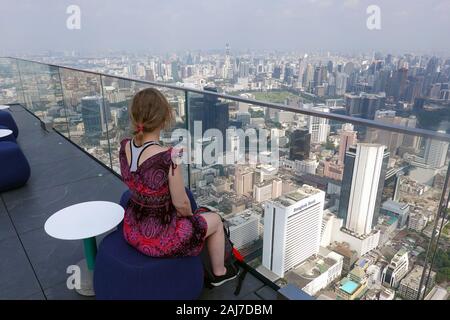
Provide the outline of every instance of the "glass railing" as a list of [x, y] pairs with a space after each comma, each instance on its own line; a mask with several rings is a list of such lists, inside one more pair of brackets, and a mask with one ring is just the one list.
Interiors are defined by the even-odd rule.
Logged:
[[[417, 117], [379, 111], [374, 121], [335, 113], [324, 105], [294, 92], [289, 92], [289, 104], [276, 103], [287, 97], [277, 93], [269, 95], [239, 92], [236, 96], [217, 93], [214, 89], [199, 90], [109, 75], [11, 58], [0, 58], [0, 103], [19, 103], [42, 120], [52, 122], [55, 130], [120, 175], [118, 156], [120, 141], [131, 134], [128, 110], [133, 95], [143, 88], [154, 87], [162, 91], [172, 106], [176, 121], [172, 129], [163, 133], [161, 139], [166, 145], [182, 145], [185, 149], [185, 180], [199, 203], [218, 209], [228, 222], [233, 242], [243, 255], [247, 266], [279, 287], [291, 284], [313, 296], [334, 299], [424, 299], [434, 285], [448, 282], [447, 249], [449, 245], [448, 205], [448, 148], [450, 137], [447, 133], [417, 129]], [[266, 97], [272, 101], [261, 101]]]

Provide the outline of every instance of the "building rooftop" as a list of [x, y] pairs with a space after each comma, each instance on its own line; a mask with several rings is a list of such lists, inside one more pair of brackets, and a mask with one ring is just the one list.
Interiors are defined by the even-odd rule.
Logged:
[[285, 207], [288, 207], [297, 203], [297, 202], [307, 198], [312, 195], [316, 194], [323, 191], [316, 188], [312, 187], [308, 185], [303, 185], [303, 186], [274, 200], [273, 201], [278, 203]]
[[[0, 265], [0, 274], [9, 276], [0, 276], [0, 299], [59, 299], [93, 299], [79, 295], [74, 291], [67, 288], [66, 283], [68, 275], [66, 271], [67, 267], [76, 263], [83, 258], [83, 245], [81, 241], [65, 241], [52, 238], [45, 233], [44, 224], [47, 218], [60, 209], [79, 202], [97, 200], [118, 202], [122, 194], [126, 189], [120, 178], [54, 131], [48, 132], [42, 129], [39, 120], [19, 105], [11, 105], [11, 112], [20, 130], [18, 141], [31, 166], [31, 177], [26, 186], [15, 190], [0, 193], [0, 252], [2, 259]], [[244, 281], [240, 294], [235, 297], [236, 282], [230, 282], [217, 288], [204, 290], [201, 299], [215, 299], [238, 300], [254, 299], [259, 300], [279, 298], [279, 294], [258, 277], [249, 272]], [[96, 238], [99, 244], [103, 235]]]
[[360, 285], [358, 283], [348, 279], [344, 279], [341, 284], [340, 289], [348, 294], [352, 295], [358, 288]]

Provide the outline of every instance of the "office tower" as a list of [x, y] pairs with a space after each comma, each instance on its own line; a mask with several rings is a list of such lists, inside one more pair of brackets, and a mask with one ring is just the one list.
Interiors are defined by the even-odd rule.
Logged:
[[235, 175], [234, 188], [237, 195], [244, 195], [252, 192], [253, 191], [254, 179], [254, 171], [247, 167], [241, 166], [236, 166], [235, 171]]
[[312, 65], [311, 64], [307, 64], [306, 69], [303, 75], [303, 88], [307, 89], [310, 93], [312, 91], [313, 87], [314, 73], [314, 69]]
[[[424, 157], [425, 163], [433, 168], [441, 168], [445, 165], [449, 144], [448, 142], [437, 140], [427, 139], [425, 148]], [[444, 134], [446, 131], [437, 131]]]
[[361, 99], [360, 95], [349, 94], [345, 94], [344, 99], [345, 97], [345, 107], [348, 115], [357, 117], [361, 117], [361, 108], [360, 110]]
[[373, 227], [377, 223], [379, 214], [382, 194], [389, 155], [384, 145], [363, 143], [358, 143], [356, 148], [351, 148], [346, 154], [344, 162], [344, 173], [339, 204], [338, 216], [344, 220], [345, 228], [357, 234], [364, 235], [370, 233]]
[[343, 124], [341, 130], [339, 134], [340, 138], [339, 147], [339, 155], [338, 164], [344, 164], [345, 155], [351, 146], [355, 145], [357, 141], [357, 132], [352, 129], [354, 128], [352, 124], [346, 123], [347, 124]]
[[239, 249], [243, 248], [251, 244], [259, 239], [260, 235], [260, 216], [253, 212], [249, 209], [248, 209], [232, 217], [227, 219], [228, 224], [230, 233], [230, 238], [236, 248]]
[[345, 94], [345, 106], [347, 110], [347, 115], [368, 119], [374, 119], [376, 111], [383, 108], [385, 104], [385, 99], [386, 99], [384, 94], [375, 94], [361, 93], [357, 95], [349, 94]]
[[[418, 136], [405, 134], [404, 136], [403, 134], [403, 139], [402, 146], [405, 148], [409, 148], [416, 152], [419, 150], [420, 146], [421, 138]], [[410, 128], [416, 128], [417, 123], [417, 119], [415, 115], [411, 115], [406, 122], [406, 126]]]
[[384, 269], [381, 276], [381, 282], [385, 285], [389, 286], [393, 288], [397, 288], [400, 282], [407, 273], [408, 273], [409, 265], [408, 251], [403, 248], [396, 253], [389, 264]]
[[98, 136], [105, 132], [107, 127], [107, 122], [110, 120], [111, 116], [108, 106], [103, 107], [103, 98], [100, 96], [86, 96], [81, 99], [81, 112], [86, 136]]
[[330, 75], [333, 71], [333, 62], [331, 61], [330, 60], [327, 64], [327, 70], [329, 74], [330, 72]]
[[[327, 141], [330, 130], [329, 119], [324, 117], [312, 116], [308, 116], [307, 123], [308, 121], [308, 129], [311, 136], [311, 143], [326, 143]], [[323, 112], [329, 112], [329, 108], [321, 106], [317, 107], [313, 107], [304, 105], [305, 109], [309, 109], [313, 108], [318, 111]]]
[[315, 254], [319, 252], [322, 219], [325, 196], [324, 192], [318, 189], [305, 185], [300, 188], [272, 201], [266, 201], [264, 219], [263, 266], [271, 271], [280, 277], [284, 276], [285, 272], [293, 268]]
[[290, 136], [289, 142], [290, 146], [290, 151], [289, 158], [292, 160], [297, 160], [301, 161], [309, 158], [310, 151], [311, 135], [308, 130], [304, 129], [299, 129], [292, 132]]
[[395, 101], [396, 101], [404, 99], [407, 80], [408, 74], [408, 69], [403, 67], [394, 72], [394, 73], [392, 77], [389, 82], [389, 86], [388, 91], [389, 95], [393, 97]]
[[342, 72], [336, 72], [335, 77], [335, 94], [338, 96], [344, 95], [346, 91], [347, 87], [347, 81], [348, 75]]
[[[218, 129], [222, 134], [222, 136], [225, 140], [226, 134], [226, 130], [229, 126], [229, 103], [221, 102], [217, 97], [205, 94], [204, 94], [202, 95], [193, 95], [189, 100], [189, 112], [190, 126], [191, 130], [194, 130], [194, 122], [197, 121], [201, 122], [202, 128], [201, 134], [204, 135], [205, 131], [209, 129]], [[217, 92], [217, 88], [209, 87], [205, 87], [204, 90], [213, 92]], [[223, 146], [225, 151], [226, 145], [224, 140]]]

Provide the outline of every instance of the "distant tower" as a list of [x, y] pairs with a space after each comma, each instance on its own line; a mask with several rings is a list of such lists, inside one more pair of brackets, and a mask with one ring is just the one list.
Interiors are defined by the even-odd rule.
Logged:
[[223, 77], [226, 79], [232, 79], [234, 75], [233, 69], [233, 65], [231, 62], [230, 51], [230, 47], [228, 43], [226, 44], [225, 55], [225, 59], [223, 69]]

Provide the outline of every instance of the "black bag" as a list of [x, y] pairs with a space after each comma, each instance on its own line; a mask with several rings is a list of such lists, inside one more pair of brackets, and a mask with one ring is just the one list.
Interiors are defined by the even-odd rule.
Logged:
[[[239, 263], [244, 261], [243, 257], [235, 247], [230, 238], [229, 223], [219, 215], [223, 223], [224, 228], [225, 242], [225, 254], [224, 263], [226, 268], [234, 268], [235, 270], [239, 270]], [[201, 256], [204, 268], [205, 284], [208, 288], [213, 288], [210, 282], [214, 279], [214, 275], [212, 269], [211, 262], [207, 248], [206, 244], [200, 254]], [[245, 269], [240, 272], [238, 279], [238, 284], [234, 293], [236, 295], [238, 295], [241, 289], [243, 281], [247, 273], [247, 269]], [[205, 207], [198, 207], [194, 214], [198, 214], [212, 212], [209, 208]]]

